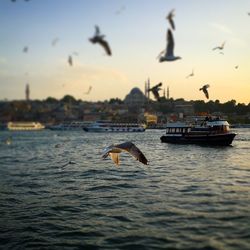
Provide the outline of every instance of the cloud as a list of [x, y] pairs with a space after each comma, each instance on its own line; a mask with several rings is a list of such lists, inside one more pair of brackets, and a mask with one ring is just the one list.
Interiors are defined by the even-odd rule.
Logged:
[[219, 31], [220, 31], [227, 34], [233, 34], [233, 32], [230, 28], [225, 25], [217, 23], [209, 23], [210, 26], [218, 30]]

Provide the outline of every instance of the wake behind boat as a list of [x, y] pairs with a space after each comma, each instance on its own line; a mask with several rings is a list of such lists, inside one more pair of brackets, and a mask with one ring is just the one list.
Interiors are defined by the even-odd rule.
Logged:
[[216, 119], [212, 120], [213, 119], [208, 119], [198, 125], [196, 123], [195, 125], [182, 123], [179, 122], [175, 123], [169, 123], [167, 126], [165, 135], [161, 136], [161, 142], [171, 143], [190, 144], [218, 145], [230, 145], [237, 133], [230, 132], [229, 125], [228, 121]]
[[115, 123], [111, 121], [101, 121], [101, 120], [93, 123], [89, 126], [82, 128], [87, 132], [144, 132], [145, 130], [144, 126], [140, 124], [136, 123]]

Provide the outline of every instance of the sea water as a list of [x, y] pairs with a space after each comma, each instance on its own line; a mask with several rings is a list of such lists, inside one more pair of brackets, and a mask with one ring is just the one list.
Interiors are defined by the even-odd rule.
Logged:
[[[165, 130], [148, 130], [142, 133], [89, 133], [82, 131], [52, 131], [22, 132], [0, 131], [0, 249], [186, 249], [250, 249], [250, 129], [236, 129], [237, 135], [231, 146], [223, 147], [210, 147], [194, 145], [179, 145], [160, 143], [160, 137]], [[120, 143], [129, 140], [134, 142], [149, 160], [149, 165], [143, 165], [127, 153], [121, 153], [120, 166], [116, 167], [110, 158], [103, 160], [100, 155], [105, 147], [113, 143]], [[4, 141], [11, 136], [12, 140], [9, 146]]]

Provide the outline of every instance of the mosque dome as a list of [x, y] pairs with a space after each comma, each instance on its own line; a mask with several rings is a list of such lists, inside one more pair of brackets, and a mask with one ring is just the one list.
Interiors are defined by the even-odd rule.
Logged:
[[138, 106], [139, 105], [143, 105], [145, 103], [146, 99], [145, 95], [143, 93], [138, 87], [134, 87], [126, 97], [125, 96], [124, 102], [125, 104], [130, 105]]

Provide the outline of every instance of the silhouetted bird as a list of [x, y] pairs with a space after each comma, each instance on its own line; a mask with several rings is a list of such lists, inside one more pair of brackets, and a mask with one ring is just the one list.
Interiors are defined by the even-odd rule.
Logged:
[[201, 92], [201, 89], [204, 93], [207, 99], [209, 99], [209, 95], [207, 89], [208, 88], [211, 86], [208, 84], [205, 85], [199, 89]]
[[88, 95], [92, 89], [92, 86], [88, 86], [90, 87], [88, 88], [87, 92], [83, 93], [87, 95]]
[[121, 8], [116, 11], [115, 14], [119, 15], [120, 14], [127, 8], [125, 6], [121, 6]]
[[68, 62], [70, 66], [73, 66], [73, 60], [71, 55], [69, 55], [68, 58]]
[[188, 74], [186, 78], [188, 78], [194, 76], [194, 70], [192, 68], [192, 73], [190, 73], [189, 76]]
[[146, 165], [148, 164], [148, 161], [145, 156], [140, 150], [139, 148], [135, 146], [136, 145], [129, 141], [127, 142], [115, 145], [111, 145], [105, 148], [103, 152], [102, 158], [104, 159], [110, 155], [112, 160], [113, 160], [116, 165], [119, 165], [119, 153], [123, 152], [121, 151], [126, 151], [136, 158], [136, 159]]
[[162, 85], [161, 81], [160, 83], [149, 89], [148, 91], [151, 91], [158, 102], [160, 100], [159, 91], [161, 90], [160, 86], [162, 86]]
[[57, 37], [53, 39], [51, 43], [53, 45], [51, 46], [56, 46], [57, 42], [58, 43], [60, 39]]
[[175, 30], [175, 25], [173, 20], [174, 14], [175, 9], [174, 11], [174, 9], [170, 11], [166, 17], [166, 18], [169, 22], [172, 29]]
[[107, 54], [107, 55], [111, 56], [111, 50], [107, 41], [105, 40], [104, 39], [105, 35], [101, 35], [100, 32], [100, 30], [98, 26], [95, 26], [95, 34], [92, 38], [88, 38], [90, 39], [88, 40], [94, 44], [97, 43], [101, 45], [105, 50]]
[[[179, 56], [174, 56], [174, 41], [172, 33], [170, 29], [168, 29], [167, 34], [167, 47], [165, 51], [162, 51], [158, 57], [159, 57], [159, 62], [170, 61], [174, 61], [182, 58]], [[166, 53], [163, 55], [161, 54]]]
[[226, 42], [225, 41], [219, 46], [217, 46], [213, 48], [213, 50], [220, 49], [218, 50], [223, 50]]
[[23, 52], [26, 53], [28, 52], [28, 46], [26, 46], [23, 48]]
[[236, 64], [235, 69], [238, 69], [239, 66], [237, 65]]

